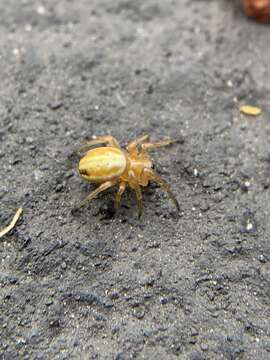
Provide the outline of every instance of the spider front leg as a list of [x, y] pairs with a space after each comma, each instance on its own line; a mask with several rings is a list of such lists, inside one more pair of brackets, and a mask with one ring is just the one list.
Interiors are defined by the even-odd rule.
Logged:
[[172, 192], [170, 186], [162, 179], [161, 179], [159, 175], [155, 173], [152, 169], [146, 168], [145, 168], [142, 174], [142, 182], [143, 180], [146, 184], [149, 180], [151, 180], [157, 183], [163, 191], [167, 192], [167, 193], [171, 199], [174, 203], [178, 211], [180, 211], [180, 206], [176, 198]]
[[96, 197], [102, 192], [108, 189], [113, 186], [118, 182], [114, 180], [110, 181], [108, 181], [103, 183], [96, 189], [87, 196], [82, 202], [79, 207], [81, 207], [85, 205], [86, 203], [91, 201]]
[[146, 135], [142, 136], [134, 140], [127, 145], [127, 149], [129, 153], [131, 153], [137, 151], [137, 146], [143, 142], [149, 139], [149, 135]]
[[104, 144], [108, 145], [112, 147], [121, 148], [119, 144], [115, 138], [111, 136], [101, 136], [87, 142], [79, 149], [79, 152], [85, 151], [89, 149], [91, 147], [95, 145]]
[[143, 151], [149, 151], [158, 148], [170, 145], [176, 142], [178, 140], [166, 140], [155, 143], [145, 143], [141, 145], [142, 152]]

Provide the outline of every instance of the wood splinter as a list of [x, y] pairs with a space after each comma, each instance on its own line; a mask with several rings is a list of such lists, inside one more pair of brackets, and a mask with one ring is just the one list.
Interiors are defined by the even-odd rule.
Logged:
[[22, 208], [18, 208], [18, 209], [15, 214], [10, 224], [6, 227], [0, 231], [0, 238], [1, 238], [9, 232], [14, 228], [21, 215], [23, 211], [23, 209]]

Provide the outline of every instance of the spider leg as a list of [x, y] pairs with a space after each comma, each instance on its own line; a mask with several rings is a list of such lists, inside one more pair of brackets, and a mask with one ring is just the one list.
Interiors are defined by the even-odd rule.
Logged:
[[138, 211], [138, 217], [140, 218], [142, 214], [143, 210], [143, 207], [142, 194], [140, 186], [138, 184], [138, 187], [134, 188], [134, 190], [136, 194], [137, 203]]
[[135, 174], [131, 169], [128, 173], [129, 177], [129, 184], [131, 188], [135, 191], [137, 203], [138, 213], [138, 217], [140, 218], [142, 214], [143, 209], [143, 205], [141, 188]]
[[145, 168], [143, 172], [142, 177], [146, 180], [144, 181], [151, 180], [157, 183], [163, 191], [164, 191], [168, 194], [170, 198], [174, 203], [178, 211], [180, 211], [180, 206], [176, 198], [172, 192], [170, 186], [157, 174], [151, 169]]
[[116, 211], [118, 209], [120, 204], [121, 198], [126, 188], [126, 182], [120, 182], [118, 191], [115, 198], [115, 207]]
[[96, 197], [102, 192], [113, 186], [118, 182], [114, 180], [111, 181], [108, 181], [103, 183], [96, 189], [89, 194], [82, 202], [79, 207], [81, 207], [85, 205], [86, 203], [91, 201]]
[[88, 141], [83, 145], [79, 148], [78, 152], [81, 152], [86, 151], [91, 147], [95, 145], [104, 144], [108, 145], [112, 147], [120, 148], [120, 146], [116, 139], [114, 137], [110, 136], [100, 136], [102, 137], [98, 137], [95, 139]]
[[143, 142], [147, 140], [149, 140], [149, 135], [144, 135], [134, 140], [127, 145], [127, 149], [129, 153], [133, 152], [137, 150], [137, 146]]
[[145, 143], [141, 145], [142, 152], [143, 151], [150, 151], [154, 149], [170, 145], [176, 142], [178, 140], [166, 140], [155, 143]]

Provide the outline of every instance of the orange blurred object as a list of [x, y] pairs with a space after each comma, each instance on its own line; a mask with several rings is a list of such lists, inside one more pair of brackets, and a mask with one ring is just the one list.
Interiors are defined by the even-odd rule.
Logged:
[[270, 22], [270, 0], [242, 0], [242, 3], [247, 16], [251, 17], [259, 21], [264, 22]]

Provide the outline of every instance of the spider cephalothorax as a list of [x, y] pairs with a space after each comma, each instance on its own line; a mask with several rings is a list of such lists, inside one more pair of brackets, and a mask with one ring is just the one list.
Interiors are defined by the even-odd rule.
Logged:
[[98, 137], [86, 143], [82, 148], [86, 150], [95, 145], [104, 144], [108, 146], [95, 148], [88, 151], [81, 159], [79, 163], [79, 172], [82, 177], [91, 182], [99, 183], [100, 185], [97, 189], [90, 193], [83, 202], [82, 205], [90, 201], [103, 191], [113, 186], [118, 184], [119, 186], [115, 201], [115, 207], [118, 208], [120, 203], [121, 197], [128, 185], [135, 191], [138, 205], [138, 213], [140, 218], [142, 211], [142, 196], [141, 187], [147, 186], [150, 180], [156, 182], [163, 190], [167, 192], [179, 211], [179, 204], [166, 182], [159, 177], [153, 170], [153, 162], [148, 153], [150, 150], [168, 145], [175, 141], [167, 140], [155, 143], [148, 142], [149, 136], [146, 135], [136, 139], [127, 145], [126, 150], [121, 148], [116, 139], [110, 136]]

